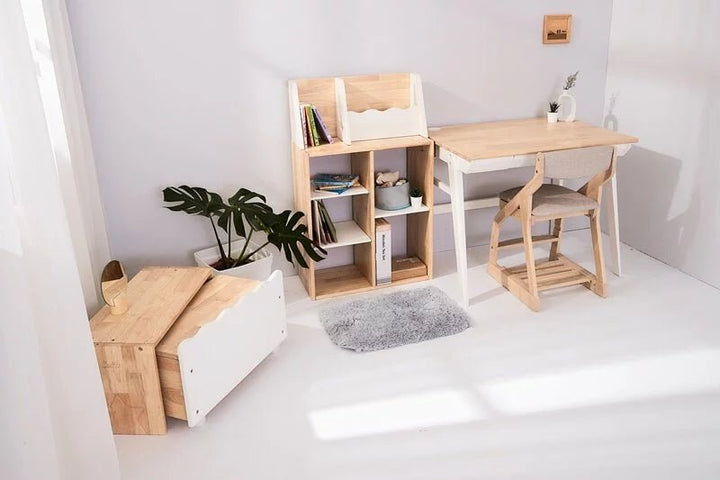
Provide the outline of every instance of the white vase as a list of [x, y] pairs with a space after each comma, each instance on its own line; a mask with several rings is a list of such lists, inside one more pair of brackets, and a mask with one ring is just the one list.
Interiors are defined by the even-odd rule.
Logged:
[[556, 123], [558, 120], [558, 113], [556, 112], [547, 112], [547, 123]]
[[576, 101], [575, 97], [570, 94], [567, 89], [563, 89], [563, 93], [559, 96], [557, 101], [560, 105], [558, 119], [563, 122], [570, 122], [574, 121], [576, 113]]
[[414, 208], [418, 208], [422, 206], [422, 201], [423, 197], [421, 196], [419, 197], [412, 197], [410, 198], [411, 202], [411, 206]]
[[[268, 249], [264, 248], [255, 253], [252, 257], [253, 262], [229, 269], [221, 270], [213, 269], [215, 274], [227, 275], [236, 277], [245, 278], [261, 281], [265, 281], [270, 276], [272, 268], [272, 254]], [[197, 265], [203, 267], [209, 267], [220, 259], [220, 254], [217, 246], [195, 252], [194, 255]], [[231, 242], [232, 252], [235, 257], [241, 250], [245, 242], [244, 239]], [[251, 241], [248, 245], [248, 251], [252, 251], [261, 246]]]

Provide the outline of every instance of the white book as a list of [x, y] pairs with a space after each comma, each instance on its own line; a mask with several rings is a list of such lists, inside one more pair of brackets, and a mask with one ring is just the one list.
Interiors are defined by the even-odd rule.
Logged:
[[391, 283], [392, 277], [392, 262], [391, 239], [391, 225], [385, 218], [380, 218], [376, 220], [376, 273], [376, 283], [379, 285]]

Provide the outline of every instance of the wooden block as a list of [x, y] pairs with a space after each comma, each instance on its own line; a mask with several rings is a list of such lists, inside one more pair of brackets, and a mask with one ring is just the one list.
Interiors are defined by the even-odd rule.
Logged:
[[427, 275], [427, 267], [418, 257], [408, 257], [406, 258], [401, 258], [393, 259], [392, 264], [392, 281], [394, 282], [410, 278]]
[[166, 434], [166, 423], [154, 349], [152, 345], [120, 345], [94, 344], [97, 356], [113, 431], [117, 434]]

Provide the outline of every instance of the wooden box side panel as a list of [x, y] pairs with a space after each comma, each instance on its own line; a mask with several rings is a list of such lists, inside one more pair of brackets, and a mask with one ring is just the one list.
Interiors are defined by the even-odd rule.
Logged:
[[[318, 109], [323, 120], [331, 136], [337, 137], [337, 129], [335, 85], [335, 79], [331, 77], [329, 78], [312, 78], [295, 80], [297, 86], [299, 103], [308, 103], [313, 105]], [[295, 111], [290, 113], [294, 115]]]
[[167, 416], [183, 420], [187, 420], [179, 363], [177, 357], [173, 358], [158, 354], [157, 358], [158, 370], [165, 412]]
[[127, 345], [95, 344], [95, 348], [112, 426], [114, 434], [166, 434], [166, 423], [155, 353], [153, 345]]
[[363, 112], [370, 109], [383, 111], [392, 108], [404, 109], [410, 107], [411, 102], [410, 73], [402, 73], [398, 74], [386, 74], [353, 76], [341, 77], [345, 85], [348, 112]]

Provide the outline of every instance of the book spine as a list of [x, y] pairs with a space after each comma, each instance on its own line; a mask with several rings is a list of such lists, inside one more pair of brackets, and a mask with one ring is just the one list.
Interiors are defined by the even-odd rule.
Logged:
[[376, 251], [376, 282], [378, 285], [391, 283], [392, 279], [391, 241], [391, 231], [389, 222], [383, 219], [376, 220]]
[[309, 123], [309, 130], [311, 130], [312, 134], [313, 141], [313, 145], [319, 145], [321, 144], [314, 117], [313, 112], [313, 107], [309, 104], [307, 108], [308, 113]]
[[327, 209], [321, 200], [320, 206], [328, 228], [329, 235], [333, 243], [337, 243], [337, 234], [336, 229]]
[[305, 104], [301, 104], [300, 107], [300, 116], [302, 129], [303, 139], [304, 148], [308, 148], [308, 141], [307, 143], [308, 138], [307, 133], [307, 124], [305, 110]]
[[333, 143], [333, 139], [329, 132], [325, 123], [319, 113], [318, 109], [313, 105], [312, 109], [316, 122], [319, 127], [320, 134], [327, 142], [331, 144]]
[[306, 127], [307, 141], [308, 146], [315, 146], [313, 139], [311, 128], [311, 124], [310, 109], [308, 104], [305, 104], [304, 109]]

